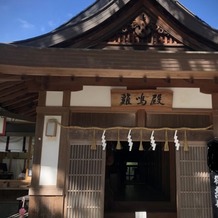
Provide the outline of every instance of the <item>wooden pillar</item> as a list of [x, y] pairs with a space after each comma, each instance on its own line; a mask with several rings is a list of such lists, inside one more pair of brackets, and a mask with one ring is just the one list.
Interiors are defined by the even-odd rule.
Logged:
[[[35, 211], [38, 211], [36, 203], [37, 202], [37, 198], [33, 195], [35, 194], [31, 194], [31, 191], [34, 190], [38, 189], [39, 185], [40, 164], [41, 160], [42, 140], [41, 138], [43, 129], [41, 128], [40, 124], [42, 124], [43, 117], [42, 116], [37, 114], [36, 127], [35, 137], [35, 141], [33, 157], [32, 173], [31, 186], [29, 192], [30, 192], [29, 201], [29, 216], [34, 218], [35, 217], [37, 216], [37, 213], [34, 217]], [[44, 91], [40, 91], [39, 94], [38, 107], [44, 107], [45, 105], [46, 92]]]
[[218, 93], [213, 93], [212, 96], [212, 100], [213, 116], [213, 129], [214, 137], [218, 137]]
[[[70, 92], [66, 91], [68, 92], [63, 92], [63, 101], [59, 101], [59, 105], [57, 106], [46, 105], [46, 92], [41, 92], [39, 96], [39, 104], [37, 108], [37, 117], [35, 139], [32, 182], [31, 187], [29, 193], [30, 197], [29, 206], [29, 217], [33, 218], [44, 217], [49, 217], [58, 218], [63, 217], [64, 211], [64, 200], [65, 178], [66, 168], [68, 163], [66, 161], [68, 153], [68, 143], [67, 138], [68, 131], [58, 126], [59, 129], [56, 138], [47, 139], [49, 138], [44, 135], [45, 122], [48, 117], [57, 117], [59, 122], [59, 117], [62, 125], [67, 126], [69, 122], [69, 114], [70, 96]], [[58, 163], [52, 165], [56, 171], [52, 176], [53, 180], [50, 182], [44, 182], [43, 178], [44, 172], [47, 166], [42, 164], [43, 160], [45, 163], [45, 157], [51, 160], [51, 157], [53, 157], [52, 162], [54, 161]], [[56, 152], [45, 153], [45, 148], [49, 150], [51, 145], [56, 149]], [[47, 164], [51, 164], [49, 160]], [[50, 173], [55, 172], [51, 170]], [[54, 176], [56, 173], [57, 177]]]
[[[41, 145], [42, 137], [41, 139], [43, 129], [42, 129], [40, 124], [42, 124], [43, 117], [42, 116], [37, 114], [36, 126], [35, 139], [34, 152], [33, 157], [33, 161], [32, 174], [31, 187], [37, 188], [39, 181], [40, 163], [41, 159], [41, 149], [42, 143]], [[46, 92], [44, 91], [40, 91], [39, 94], [38, 107], [44, 107], [45, 105]]]

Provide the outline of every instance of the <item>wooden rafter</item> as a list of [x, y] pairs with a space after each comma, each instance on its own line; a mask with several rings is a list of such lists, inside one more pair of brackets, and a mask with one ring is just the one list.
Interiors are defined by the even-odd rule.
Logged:
[[22, 96], [19, 98], [14, 99], [10, 99], [9, 101], [2, 103], [2, 107], [7, 107], [16, 105], [16, 108], [19, 103], [19, 105], [23, 105], [27, 104], [32, 101], [36, 101], [38, 98], [38, 94], [32, 93], [34, 94], [30, 94], [22, 97]]

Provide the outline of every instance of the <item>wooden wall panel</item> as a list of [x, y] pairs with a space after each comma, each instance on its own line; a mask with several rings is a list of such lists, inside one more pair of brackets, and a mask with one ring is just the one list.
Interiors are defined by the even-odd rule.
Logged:
[[71, 115], [71, 125], [78, 126], [86, 126], [105, 127], [122, 126], [131, 127], [136, 125], [136, 117], [135, 113], [109, 113], [107, 112], [103, 113], [83, 112], [73, 112]]
[[63, 210], [63, 197], [61, 196], [30, 196], [29, 206], [31, 209], [29, 212], [29, 217], [34, 218], [57, 218], [62, 218], [63, 216], [64, 215], [60, 212]]
[[210, 114], [200, 114], [194, 113], [196, 114], [147, 114], [147, 126], [150, 127], [169, 127], [178, 128], [182, 127], [199, 128], [204, 128], [210, 126], [212, 123], [212, 118]]

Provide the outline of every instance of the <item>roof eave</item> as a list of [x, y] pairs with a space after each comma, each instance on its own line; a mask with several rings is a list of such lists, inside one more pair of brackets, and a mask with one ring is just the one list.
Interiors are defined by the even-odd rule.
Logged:
[[[116, 13], [128, 3], [133, 0], [122, 0], [122, 4], [115, 0], [105, 4], [100, 4], [101, 1], [96, 1], [92, 6], [75, 17], [65, 24], [47, 34], [37, 37], [21, 41], [16, 42], [12, 43], [21, 45], [37, 47], [53, 47], [63, 42], [77, 37], [89, 31], [102, 23], [112, 16]], [[214, 44], [218, 45], [218, 30], [213, 29], [209, 25], [205, 25], [205, 23], [191, 13], [183, 6], [176, 1], [170, 0], [156, 0], [157, 3], [161, 5], [164, 9], [182, 25], [197, 35]], [[93, 10], [93, 6], [95, 9], [97, 10]], [[92, 9], [92, 11], [88, 11]]]
[[168, 13], [172, 15], [176, 20], [187, 28], [191, 31], [210, 41], [216, 44], [218, 44], [218, 30], [215, 29], [206, 24], [196, 16], [193, 15], [188, 9], [181, 5], [178, 1], [168, 0], [155, 0], [164, 8], [168, 11]]

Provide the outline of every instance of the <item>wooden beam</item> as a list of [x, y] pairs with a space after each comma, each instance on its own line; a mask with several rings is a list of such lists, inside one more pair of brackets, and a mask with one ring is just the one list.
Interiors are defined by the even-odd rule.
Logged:
[[213, 93], [212, 95], [212, 99], [213, 115], [213, 129], [214, 137], [218, 137], [218, 93]]
[[3, 102], [18, 98], [22, 98], [27, 92], [28, 91], [24, 89], [22, 90], [16, 90], [16, 92], [14, 88], [13, 92], [7, 93], [7, 95], [3, 96], [0, 97], [0, 102], [3, 103]]
[[[81, 77], [79, 76], [86, 77], [95, 77], [95, 79], [97, 74], [101, 78], [113, 77], [117, 78], [121, 77], [126, 78], [144, 78], [145, 76], [148, 78], [160, 79], [160, 78], [164, 79], [168, 77], [174, 79], [178, 78], [179, 79], [190, 79], [191, 75], [195, 79], [213, 79], [217, 75], [218, 69], [211, 66], [208, 71], [202, 70], [197, 71], [189, 69], [190, 70], [184, 70], [174, 67], [171, 69], [165, 69], [161, 67], [156, 69], [155, 68], [147, 69], [144, 65], [144, 69], [136, 68], [138, 67], [133, 68], [129, 66], [125, 68], [120, 68], [119, 66], [116, 68], [112, 68], [108, 66], [110, 64], [104, 64], [107, 66], [95, 67], [85, 67], [85, 62], [84, 66], [76, 67], [45, 67], [41, 66], [37, 67], [30, 66], [4, 65], [0, 64], [0, 70], [4, 71], [7, 74], [21, 75], [22, 74], [36, 76], [43, 76], [47, 75], [52, 76], [70, 76]], [[126, 63], [120, 63], [124, 65]], [[127, 62], [130, 60], [126, 60]]]
[[32, 95], [32, 93], [28, 95], [26, 95], [21, 98], [10, 99], [9, 101], [6, 101], [0, 105], [5, 108], [6, 107], [7, 107], [19, 104], [23, 105], [27, 104], [31, 101], [35, 101], [38, 100], [38, 94], [34, 93]]
[[1, 89], [0, 96], [1, 97], [5, 97], [6, 95], [10, 95], [14, 93], [17, 93], [18, 91], [25, 90], [26, 88], [24, 83], [20, 83], [22, 84], [17, 84], [17, 85], [15, 84], [11, 87], [6, 88], [2, 90]]
[[1, 82], [0, 85], [0, 92], [3, 90], [12, 88], [13, 87], [16, 85], [18, 85], [22, 82], [19, 81], [15, 82], [7, 81], [3, 81], [5, 82]]
[[13, 82], [17, 82], [18, 80], [18, 82], [25, 79], [24, 78], [23, 76], [16, 75], [12, 75], [0, 73], [0, 83], [8, 81]]
[[[193, 79], [195, 83], [191, 83], [189, 80], [179, 79], [170, 79], [170, 82], [165, 81], [168, 79], [148, 78], [146, 76], [146, 82], [144, 77], [140, 78], [124, 78], [120, 79], [120, 77], [102, 77], [97, 82], [95, 77], [72, 77], [74, 78], [72, 81], [71, 77], [65, 77], [51, 76], [47, 82], [47, 91], [59, 91], [68, 90], [75, 91], [82, 90], [83, 85], [106, 86], [125, 86], [129, 89], [154, 89], [157, 87], [175, 87], [200, 88], [201, 92], [206, 93], [211, 93], [218, 92], [218, 84], [214, 83], [214, 79]], [[31, 77], [26, 83], [29, 92], [37, 92], [42, 89], [41, 84], [39, 77]]]
[[126, 50], [101, 50], [93, 49], [87, 50], [51, 48], [44, 48], [40, 49], [29, 47], [16, 47], [5, 45], [1, 45], [0, 62], [0, 73], [19, 75], [22, 79], [26, 75], [39, 75], [43, 76], [47, 75], [54, 76], [71, 76], [94, 77], [99, 76], [100, 78], [108, 77], [139, 78], [144, 78], [145, 75], [148, 78], [165, 78], [169, 77], [172, 79], [176, 78], [185, 79], [192, 77], [195, 79], [213, 79], [217, 76], [218, 68], [216, 63], [218, 54], [215, 52], [188, 52], [184, 51], [178, 52], [148, 51]]

